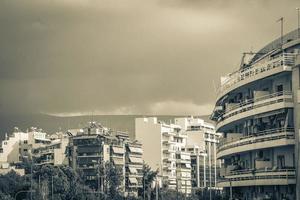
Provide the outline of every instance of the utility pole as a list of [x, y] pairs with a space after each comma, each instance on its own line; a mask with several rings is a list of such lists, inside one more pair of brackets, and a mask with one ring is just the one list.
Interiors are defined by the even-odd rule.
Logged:
[[143, 176], [143, 200], [145, 200], [145, 173]]
[[179, 194], [178, 191], [179, 193], [178, 188], [178, 177], [176, 174], [176, 200], [179, 200]]
[[32, 196], [33, 186], [33, 165], [34, 161], [33, 163], [33, 158], [31, 158], [31, 177], [30, 175], [31, 179], [31, 184], [30, 189], [31, 187], [30, 192], [30, 199], [33, 200]]
[[156, 200], [158, 200], [158, 182], [156, 177]]
[[230, 179], [230, 200], [233, 200], [232, 193], [232, 181]]
[[187, 199], [187, 180], [185, 180], [185, 200]]
[[283, 22], [284, 18], [282, 17], [276, 21], [279, 22], [280, 20], [281, 26], [281, 48], [282, 50], [283, 42]]
[[53, 184], [53, 176], [52, 174], [52, 178], [51, 189], [51, 199], [54, 200], [54, 197], [53, 194], [54, 196], [53, 187], [54, 189]]

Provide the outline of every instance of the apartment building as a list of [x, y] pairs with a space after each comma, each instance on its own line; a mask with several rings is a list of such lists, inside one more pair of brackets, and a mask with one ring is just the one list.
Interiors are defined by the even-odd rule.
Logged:
[[134, 140], [136, 141], [130, 141], [126, 142], [125, 146], [126, 150], [125, 157], [125, 182], [126, 190], [129, 196], [137, 196], [138, 194], [137, 195], [138, 188], [142, 188], [143, 186], [143, 163], [142, 154], [143, 156], [142, 144], [138, 141]]
[[9, 165], [13, 165], [22, 161], [23, 156], [30, 156], [31, 154], [32, 149], [35, 148], [43, 146], [50, 143], [51, 141], [52, 140], [46, 138], [46, 133], [41, 130], [43, 129], [38, 129], [34, 127], [32, 127], [25, 132], [23, 132], [16, 127], [15, 127], [13, 132], [10, 135], [6, 134], [5, 139], [1, 142], [0, 153], [0, 166], [4, 165], [5, 166]]
[[141, 144], [136, 141], [131, 141], [127, 133], [119, 132], [114, 132], [107, 128], [95, 122], [91, 122], [88, 127], [81, 129], [75, 136], [71, 137], [68, 149], [69, 153], [69, 163], [72, 168], [82, 171], [84, 177], [84, 181], [93, 188], [101, 192], [105, 192], [104, 184], [105, 182], [105, 163], [110, 162], [118, 169], [121, 175], [123, 184], [121, 184], [120, 191], [123, 191], [124, 195], [128, 196], [132, 195], [136, 196], [138, 188], [142, 187], [142, 172], [143, 162], [141, 158], [142, 153]]
[[215, 190], [218, 189], [216, 184], [217, 182], [217, 174], [219, 173], [220, 165], [220, 161], [216, 157], [216, 148], [220, 138], [221, 134], [215, 132], [215, 129], [213, 124], [205, 122], [204, 120], [197, 117], [185, 117], [181, 118], [175, 118], [175, 124], [176, 124], [182, 127], [181, 131], [186, 133], [187, 137], [185, 148], [185, 152], [186, 151], [191, 153], [192, 179], [192, 188], [211, 189]]
[[71, 136], [66, 133], [60, 132], [51, 135], [47, 137], [50, 141], [50, 142], [42, 146], [36, 147], [31, 149], [33, 159], [33, 163], [36, 165], [44, 165], [48, 164], [53, 165], [68, 165], [67, 153], [66, 150], [69, 143], [69, 137]]
[[223, 187], [229, 197], [232, 193], [233, 198], [248, 199], [272, 199], [276, 200], [289, 199], [299, 199], [299, 183], [300, 178], [299, 173], [299, 126], [300, 122], [299, 113], [300, 92], [299, 71], [300, 59], [299, 55], [300, 43], [296, 30], [285, 35], [282, 43], [280, 38], [272, 42], [256, 53], [250, 53], [254, 55], [249, 62], [242, 62], [239, 70], [221, 78], [221, 84], [218, 90], [216, 105], [211, 117], [216, 123], [216, 131], [223, 133], [223, 137], [220, 142], [217, 148], [217, 158], [222, 159], [224, 161], [218, 182], [218, 187]]
[[135, 118], [135, 131], [136, 139], [140, 141], [143, 145], [143, 158], [146, 163], [154, 170], [159, 169], [159, 175], [162, 179], [162, 184], [170, 189], [177, 190], [183, 193], [191, 194], [191, 160], [190, 153], [183, 150], [185, 146], [187, 137], [186, 133], [181, 131], [181, 126], [174, 124], [167, 124], [163, 122], [158, 121], [156, 117], [151, 117], [147, 118]]

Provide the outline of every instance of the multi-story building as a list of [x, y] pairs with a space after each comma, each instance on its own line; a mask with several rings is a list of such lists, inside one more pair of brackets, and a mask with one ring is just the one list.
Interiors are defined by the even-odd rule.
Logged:
[[218, 90], [216, 105], [211, 118], [216, 121], [216, 130], [223, 133], [223, 137], [217, 149], [217, 157], [224, 160], [218, 183], [218, 187], [224, 187], [227, 194], [237, 198], [246, 199], [272, 199], [276, 200], [287, 199], [300, 199], [299, 190], [300, 186], [295, 184], [300, 183], [299, 168], [299, 127], [300, 121], [299, 114], [300, 91], [299, 72], [300, 56], [299, 58], [300, 40], [297, 36], [297, 31], [293, 31], [282, 38], [275, 40], [253, 55], [255, 56], [248, 63], [242, 62], [240, 69], [221, 79], [221, 84]]
[[17, 163], [21, 162], [23, 157], [26, 156], [30, 156], [31, 154], [32, 149], [35, 148], [43, 146], [50, 143], [51, 141], [52, 140], [46, 138], [47, 134], [40, 129], [35, 128], [33, 127], [26, 131], [28, 132], [23, 132], [21, 131], [16, 127], [11, 135], [6, 134], [5, 139], [1, 142], [0, 155], [0, 165], [4, 164], [4, 165]]
[[48, 143], [42, 146], [34, 148], [31, 150], [33, 158], [34, 158], [33, 161], [35, 165], [44, 165], [48, 164], [53, 165], [68, 165], [68, 161], [66, 151], [66, 149], [69, 143], [69, 139], [70, 135], [67, 134], [62, 132], [58, 132], [47, 137], [50, 138], [50, 143]]
[[142, 188], [143, 184], [143, 163], [142, 154], [143, 156], [142, 144], [139, 142], [135, 140], [136, 141], [130, 141], [126, 142], [125, 146], [126, 150], [125, 157], [125, 167], [126, 172], [125, 177], [125, 187], [127, 192], [129, 196], [137, 196], [137, 192], [138, 188]]
[[167, 186], [170, 189], [177, 190], [183, 193], [191, 194], [191, 162], [190, 153], [183, 150], [185, 146], [187, 137], [186, 133], [181, 131], [181, 126], [174, 124], [167, 124], [163, 122], [158, 121], [156, 117], [151, 117], [147, 118], [135, 118], [135, 133], [136, 137], [143, 145], [143, 158], [146, 163], [154, 170], [159, 169], [159, 174], [162, 179], [163, 185]]
[[181, 118], [175, 118], [175, 124], [182, 126], [182, 131], [186, 133], [187, 137], [185, 149], [191, 153], [192, 177], [192, 188], [211, 189], [217, 189], [216, 183], [217, 179], [217, 175], [220, 168], [220, 161], [217, 160], [216, 155], [216, 146], [219, 140], [220, 134], [215, 132], [215, 129], [213, 124], [205, 122], [204, 120], [196, 117], [185, 117]]
[[[110, 162], [118, 169], [122, 179], [122, 183], [119, 189], [126, 195], [137, 195], [138, 188], [142, 187], [141, 173], [143, 162], [141, 158], [142, 152], [140, 143], [131, 141], [129, 138], [128, 134], [120, 132], [113, 132], [97, 123], [91, 122], [89, 126], [80, 130], [75, 136], [71, 137], [69, 145], [69, 164], [73, 169], [82, 171], [85, 182], [101, 192], [105, 192], [104, 184], [105, 182], [105, 167], [107, 162]], [[130, 145], [136, 146], [133, 149]]]

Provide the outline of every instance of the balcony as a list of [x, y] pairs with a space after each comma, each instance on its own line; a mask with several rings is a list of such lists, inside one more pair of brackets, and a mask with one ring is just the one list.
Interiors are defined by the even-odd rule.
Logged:
[[280, 91], [282, 92], [278, 92], [262, 96], [258, 98], [252, 99], [248, 99], [242, 102], [229, 107], [225, 111], [219, 118], [217, 124], [216, 129], [220, 131], [219, 129], [224, 126], [232, 122], [245, 118], [256, 115], [262, 113], [271, 112], [269, 111], [278, 110], [284, 108], [292, 108], [293, 106], [293, 96], [291, 91]]
[[260, 149], [276, 147], [290, 145], [294, 145], [295, 143], [295, 137], [294, 128], [279, 128], [275, 129], [271, 129], [263, 131], [250, 135], [246, 136], [236, 137], [233, 139], [228, 139], [221, 141], [220, 142], [217, 149], [217, 157], [220, 158], [230, 155], [238, 153]]
[[292, 70], [292, 66], [294, 66], [295, 60], [295, 55], [290, 53], [285, 53], [272, 59], [267, 62], [261, 63], [255, 63], [248, 67], [230, 74], [226, 79], [221, 85], [218, 89], [217, 93], [218, 97], [217, 99], [219, 99], [226, 94], [231, 91], [241, 86], [263, 78], [283, 72], [287, 72]]
[[82, 154], [78, 154], [77, 157], [80, 158], [96, 158], [103, 157], [103, 155], [99, 153], [90, 154], [92, 153], [89, 154], [85, 153], [80, 153]]
[[246, 170], [233, 171], [224, 177], [219, 179], [218, 182], [218, 187], [228, 187], [232, 186], [233, 187], [252, 186], [273, 185], [286, 185], [295, 184], [296, 182], [295, 169], [280, 169], [274, 170], [270, 169], [264, 170], [248, 170], [250, 169]]

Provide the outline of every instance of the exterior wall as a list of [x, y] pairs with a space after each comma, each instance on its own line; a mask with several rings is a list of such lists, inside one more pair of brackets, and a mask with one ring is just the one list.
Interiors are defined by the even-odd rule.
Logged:
[[[166, 186], [170, 189], [183, 191], [189, 194], [191, 191], [191, 167], [190, 152], [184, 152], [184, 148], [186, 144], [186, 140], [187, 136], [185, 132], [181, 132], [181, 126], [174, 124], [166, 124], [163, 122], [158, 122], [156, 117], [150, 117], [148, 118], [137, 118], [135, 121], [135, 133], [136, 137], [143, 145], [143, 157], [146, 163], [154, 170], [159, 169], [159, 176], [162, 177], [163, 183]], [[185, 154], [184, 158], [188, 157], [188, 161], [182, 161], [181, 156]]]
[[161, 126], [161, 124], [158, 124], [156, 118], [136, 118], [135, 121], [135, 133], [136, 139], [142, 143], [143, 145], [143, 160], [150, 166], [152, 170], [157, 170], [155, 169], [161, 168], [162, 162], [162, 132], [164, 131]]
[[20, 143], [21, 145], [23, 141], [27, 141], [28, 139], [28, 134], [23, 132], [15, 132], [10, 136], [6, 136], [6, 139], [1, 142], [1, 147], [2, 149], [0, 155], [0, 164], [3, 163], [12, 163], [19, 162], [20, 152], [19, 154]]
[[190, 152], [193, 158], [194, 167], [193, 165], [192, 170], [192, 175], [198, 181], [194, 182], [194, 186], [202, 188], [216, 189], [217, 172], [220, 167], [220, 161], [217, 161], [216, 154], [216, 146], [218, 142], [220, 135], [215, 132], [214, 125], [207, 123], [202, 119], [191, 117], [186, 118], [175, 118], [175, 123], [185, 128], [181, 131], [187, 134], [186, 146], [186, 150]]
[[[299, 144], [300, 140], [300, 104], [299, 106], [300, 100], [300, 76], [299, 78], [300, 72], [300, 55], [298, 54], [295, 61], [295, 67], [293, 68], [292, 77], [293, 92], [294, 98], [294, 117], [295, 137], [295, 142], [296, 140], [295, 147], [295, 157], [297, 181], [297, 187], [296, 194], [299, 199], [300, 195], [300, 158], [299, 160], [300, 152], [300, 148]], [[299, 46], [300, 41], [299, 38], [297, 41]]]
[[104, 178], [103, 174], [105, 170], [105, 162], [109, 162], [113, 163], [115, 167], [121, 170], [121, 174], [123, 181], [119, 189], [127, 196], [137, 196], [137, 191], [142, 185], [142, 172], [143, 162], [142, 157], [143, 153], [140, 142], [135, 141], [131, 141], [127, 133], [113, 132], [108, 131], [108, 129], [104, 127], [99, 127], [99, 125], [95, 123], [91, 123], [88, 127], [84, 129], [71, 138], [68, 149], [69, 165], [76, 170], [82, 170], [85, 182], [95, 189], [104, 192], [104, 187], [103, 182]]
[[[142, 154], [143, 156], [142, 144], [138, 142], [127, 142], [125, 146], [126, 151], [125, 158], [125, 167], [126, 165], [125, 172], [125, 184], [128, 197], [129, 196], [137, 196], [138, 194], [138, 188], [142, 188], [143, 184], [143, 175], [142, 168], [143, 170], [143, 165]], [[132, 161], [131, 158], [135, 158]]]

